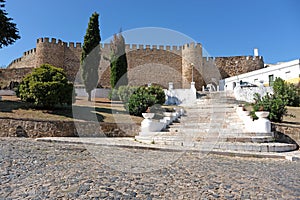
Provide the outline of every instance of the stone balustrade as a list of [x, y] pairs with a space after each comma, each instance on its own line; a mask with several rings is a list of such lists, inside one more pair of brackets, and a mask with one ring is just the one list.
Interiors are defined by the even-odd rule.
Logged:
[[168, 125], [172, 124], [173, 122], [177, 120], [183, 115], [184, 115], [184, 110], [182, 109], [179, 110], [175, 112], [163, 112], [164, 116], [162, 119], [158, 120], [151, 119], [153, 118], [155, 114], [153, 113], [143, 113], [144, 118], [145, 118], [141, 123], [141, 131], [139, 134], [139, 136], [149, 136], [161, 131], [164, 129], [166, 129]]
[[269, 114], [270, 113], [265, 111], [257, 112], [255, 113], [259, 119], [253, 121], [252, 116], [251, 118], [250, 113], [249, 111], [245, 111], [244, 112], [243, 107], [237, 107], [237, 114], [239, 115], [240, 119], [242, 119], [248, 132], [261, 133], [270, 133], [271, 135], [271, 122], [267, 118]]

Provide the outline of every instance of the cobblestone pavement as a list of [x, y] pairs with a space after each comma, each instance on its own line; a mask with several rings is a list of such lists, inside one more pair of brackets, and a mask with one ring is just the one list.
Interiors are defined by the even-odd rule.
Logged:
[[[212, 155], [203, 155], [188, 152], [184, 153], [172, 152], [163, 152], [166, 157], [174, 157], [174, 162], [163, 165], [157, 162], [158, 170], [146, 170], [140, 169], [140, 173], [129, 173], [127, 168], [134, 168], [133, 162], [138, 162], [142, 155], [147, 156], [150, 151], [155, 152], [150, 156], [162, 156], [162, 152], [142, 149], [130, 149], [126, 148], [97, 146], [89, 147], [83, 145], [39, 142], [32, 139], [0, 138], [0, 199], [218, 199], [300, 199], [300, 163], [283, 160], [227, 157]], [[126, 158], [129, 164], [125, 168], [127, 173], [112, 166], [118, 162], [126, 165]], [[103, 154], [109, 154], [109, 156], [97, 157], [95, 153], [91, 153], [91, 149]], [[155, 165], [156, 159], [149, 158]], [[133, 155], [137, 155], [137, 159], [133, 159]], [[110, 159], [115, 161], [109, 163]], [[144, 162], [145, 158], [139, 161]]]

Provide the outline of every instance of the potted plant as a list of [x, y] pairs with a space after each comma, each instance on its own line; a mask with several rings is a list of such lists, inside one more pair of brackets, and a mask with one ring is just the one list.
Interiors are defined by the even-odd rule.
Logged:
[[142, 115], [145, 119], [152, 119], [155, 115], [155, 113], [151, 113], [150, 108], [149, 106], [144, 114], [143, 112]]
[[267, 118], [269, 115], [270, 114], [269, 111], [265, 111], [263, 106], [260, 106], [258, 110], [258, 111], [255, 112], [255, 114], [259, 119], [262, 118]]

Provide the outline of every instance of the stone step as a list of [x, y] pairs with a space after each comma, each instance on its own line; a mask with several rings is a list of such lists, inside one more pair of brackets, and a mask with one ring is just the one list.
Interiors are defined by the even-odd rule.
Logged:
[[[174, 127], [170, 127], [168, 130], [171, 132], [190, 133], [188, 132], [193, 133], [199, 133], [197, 132], [201, 133], [214, 132], [221, 132], [223, 128], [211, 128], [208, 126], [199, 126], [199, 124], [196, 128], [196, 126], [177, 127], [178, 128]], [[225, 132], [224, 129], [223, 132]], [[228, 133], [230, 133], [229, 130]]]
[[168, 136], [164, 137], [160, 136], [152, 137], [148, 137], [136, 136], [136, 140], [141, 142], [148, 143], [165, 145], [180, 146], [194, 147], [194, 148], [207, 151], [212, 150], [219, 150], [224, 151], [228, 150], [233, 151], [239, 151], [262, 152], [284, 152], [296, 150], [297, 146], [294, 144], [278, 143], [274, 142], [266, 143], [257, 143], [252, 141], [248, 142], [246, 141], [241, 142], [237, 141], [231, 142], [219, 140], [211, 140], [195, 141], [192, 139], [187, 137], [187, 138], [182, 137], [182, 138], [174, 136]]
[[250, 137], [261, 136], [272, 136], [273, 138], [273, 133], [262, 133], [246, 132], [241, 132], [241, 130], [238, 132], [231, 133], [229, 132], [224, 132], [220, 134], [224, 135], [224, 137], [236, 137], [245, 136], [249, 137], [250, 135]]
[[217, 116], [212, 115], [214, 116], [199, 116], [187, 117], [181, 118], [179, 119], [181, 123], [189, 122], [193, 122], [200, 121], [198, 122], [211, 121], [216, 121], [232, 123], [242, 123], [242, 120], [240, 118], [236, 117], [237, 118], [225, 116]]
[[224, 137], [222, 138], [228, 137], [226, 138], [243, 137], [263, 137], [268, 136], [273, 137], [273, 133], [258, 133], [248, 132], [241, 130], [235, 130], [235, 133], [233, 130], [215, 129], [211, 129], [207, 128], [201, 129], [191, 128], [188, 128], [184, 129], [169, 129], [165, 132], [169, 134], [171, 133], [174, 135], [183, 135], [185, 136], [190, 135], [191, 137], [204, 136], [208, 137], [210, 133], [211, 134], [216, 135], [219, 137]]
[[187, 108], [184, 110], [189, 111], [205, 110], [207, 110], [207, 111], [219, 109], [221, 110], [225, 110], [234, 111], [236, 110], [236, 106], [220, 106], [217, 104], [213, 105], [209, 105], [205, 104], [203, 105], [199, 105], [192, 108]]
[[205, 143], [195, 143], [195, 147], [206, 149], [222, 150], [224, 151], [228, 150], [233, 151], [241, 151], [260, 152], [285, 152], [292, 151], [297, 149], [297, 147], [295, 144], [277, 143], [250, 143], [230, 142], [221, 142], [213, 144]]
[[222, 100], [223, 99], [197, 99], [195, 103], [198, 104], [222, 104], [235, 105], [239, 104], [238, 102], [226, 99]]
[[197, 99], [196, 102], [196, 104], [218, 104], [216, 103], [223, 104], [229, 104], [233, 105], [238, 104], [238, 102], [226, 99], [222, 100], [223, 99]]
[[184, 121], [193, 121], [191, 120], [195, 121], [210, 120], [229, 121], [228, 122], [234, 121], [234, 122], [236, 121], [241, 122], [242, 120], [238, 118], [229, 118], [229, 116], [225, 115], [208, 115], [204, 116], [201, 115], [197, 116], [185, 117], [179, 118], [179, 121], [183, 122]]
[[229, 124], [221, 123], [210, 122], [208, 123], [205, 122], [201, 123], [197, 122], [193, 123], [191, 122], [189, 123], [183, 124], [169, 125], [169, 130], [177, 130], [177, 131], [185, 129], [187, 130], [191, 129], [200, 130], [218, 130], [218, 132], [229, 132], [230, 134], [230, 130], [237, 130], [240, 132], [245, 129], [244, 125], [242, 124], [237, 124], [230, 126], [227, 125]]
[[199, 99], [197, 99], [195, 104], [184, 108], [186, 112], [184, 116], [180, 117], [179, 122], [170, 124], [165, 132], [153, 133], [146, 135], [135, 136], [137, 140], [142, 142], [159, 144], [163, 145], [186, 146], [202, 150], [232, 151], [277, 152], [291, 151], [296, 149], [298, 147], [293, 144], [278, 143], [274, 142], [273, 133], [255, 133], [246, 131], [244, 123], [237, 114], [236, 109], [239, 103], [233, 98], [226, 96], [226, 93], [207, 93]]
[[185, 108], [190, 109], [188, 108], [192, 109], [196, 107], [205, 106], [210, 107], [214, 106], [223, 107], [221, 106], [228, 107], [237, 107], [238, 105], [238, 103], [227, 101], [218, 102], [216, 101], [200, 101], [198, 99], [195, 103], [185, 107]]
[[220, 142], [231, 142], [248, 143], [265, 143], [274, 142], [274, 137], [270, 136], [247, 136], [241, 135], [243, 136], [231, 136], [227, 137], [225, 136], [221, 136], [217, 138], [213, 138], [203, 137], [205, 138], [197, 137], [195, 140], [199, 142], [199, 141], [210, 140], [216, 140]]
[[168, 141], [181, 141], [206, 142], [210, 141], [211, 142], [229, 142], [250, 143], [259, 143], [274, 142], [274, 137], [270, 136], [257, 136], [249, 137], [245, 136], [233, 137], [222, 137], [217, 135], [209, 137], [207, 137], [207, 133], [201, 136], [194, 135], [196, 136], [192, 137], [189, 135], [177, 135], [173, 133], [168, 133], [170, 134], [164, 133], [166, 134], [158, 134], [150, 136], [137, 136], [136, 139], [138, 140], [149, 141], [153, 141], [157, 143], [163, 143], [163, 144]]

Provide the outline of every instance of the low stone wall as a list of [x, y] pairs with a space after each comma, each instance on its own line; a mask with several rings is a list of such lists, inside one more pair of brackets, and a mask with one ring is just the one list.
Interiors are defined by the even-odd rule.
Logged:
[[272, 123], [272, 131], [282, 133], [286, 135], [279, 134], [275, 135], [276, 138], [280, 140], [288, 140], [292, 139], [294, 141], [299, 145], [300, 145], [300, 125], [289, 124], [283, 123]]
[[29, 137], [33, 138], [42, 137], [101, 137], [105, 136], [108, 137], [133, 137], [139, 133], [140, 126], [133, 124], [125, 124], [105, 123], [78, 121], [74, 125], [74, 121], [63, 121], [51, 120], [53, 121], [46, 120], [24, 119], [4, 118], [0, 118], [0, 137]]

